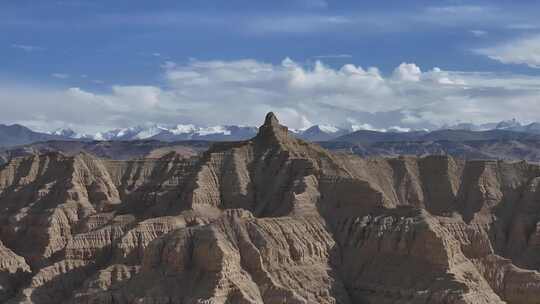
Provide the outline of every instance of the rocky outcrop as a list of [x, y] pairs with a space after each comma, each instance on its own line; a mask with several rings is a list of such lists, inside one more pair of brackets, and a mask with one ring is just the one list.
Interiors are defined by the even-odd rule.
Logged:
[[0, 168], [0, 300], [9, 303], [380, 303], [538, 303], [540, 286], [540, 166], [523, 162], [465, 161], [446, 156], [367, 158], [333, 153], [295, 138], [269, 112], [257, 136], [247, 141], [216, 144], [199, 157], [187, 158], [171, 152], [160, 157], [127, 161], [100, 159], [84, 153], [71, 156], [53, 153], [14, 158]]
[[0, 242], [0, 301], [5, 301], [12, 297], [23, 281], [29, 276], [31, 271], [30, 266], [26, 262], [24, 258], [16, 254]]

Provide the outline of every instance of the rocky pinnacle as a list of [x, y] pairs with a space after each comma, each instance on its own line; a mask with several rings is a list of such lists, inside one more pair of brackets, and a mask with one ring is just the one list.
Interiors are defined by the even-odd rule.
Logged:
[[288, 141], [288, 128], [280, 124], [276, 116], [273, 112], [270, 112], [266, 115], [264, 123], [259, 129], [256, 139], [269, 143], [284, 142]]

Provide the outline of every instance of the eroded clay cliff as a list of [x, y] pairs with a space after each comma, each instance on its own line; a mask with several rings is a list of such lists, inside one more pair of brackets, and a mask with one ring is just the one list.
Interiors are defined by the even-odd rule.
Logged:
[[368, 158], [330, 153], [320, 147], [291, 137], [271, 112], [255, 138], [248, 141], [216, 144], [201, 156], [189, 158], [173, 153], [161, 157], [127, 161], [103, 160], [84, 153], [73, 156], [51, 153], [12, 159], [0, 168], [0, 302], [8, 303], [418, 303], [499, 303], [532, 304], [540, 301], [540, 166], [523, 162], [463, 161], [446, 156], [383, 158]]

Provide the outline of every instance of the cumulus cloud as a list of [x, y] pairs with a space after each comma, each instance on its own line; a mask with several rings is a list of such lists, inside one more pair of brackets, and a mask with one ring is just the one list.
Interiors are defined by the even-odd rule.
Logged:
[[412, 63], [402, 63], [395, 69], [393, 74], [395, 79], [399, 81], [410, 81], [414, 82], [419, 81], [422, 74], [421, 70], [416, 64]]
[[524, 64], [534, 68], [540, 68], [540, 35], [535, 35], [537, 36], [524, 37], [514, 40], [505, 42], [501, 44], [492, 47], [474, 50], [476, 53], [488, 56], [490, 58], [505, 64]]
[[182, 64], [168, 62], [162, 66], [165, 83], [162, 87], [145, 85], [113, 86], [107, 91], [94, 92], [83, 88], [70, 88], [65, 90], [38, 88], [28, 86], [0, 88], [0, 105], [4, 109], [0, 114], [0, 122], [29, 122], [39, 129], [50, 129], [66, 125], [85, 132], [93, 132], [109, 128], [124, 127], [147, 123], [214, 125], [219, 124], [259, 125], [266, 112], [273, 111], [291, 128], [302, 129], [314, 124], [326, 124], [376, 130], [409, 128], [420, 129], [463, 121], [483, 123], [508, 119], [509, 114], [523, 121], [539, 120], [540, 77], [506, 74], [448, 71], [438, 68], [424, 71], [414, 63], [402, 63], [387, 77], [376, 68], [346, 64], [339, 68], [333, 68], [320, 61], [308, 65], [286, 58], [279, 65], [249, 59], [232, 61], [206, 61], [192, 60]]

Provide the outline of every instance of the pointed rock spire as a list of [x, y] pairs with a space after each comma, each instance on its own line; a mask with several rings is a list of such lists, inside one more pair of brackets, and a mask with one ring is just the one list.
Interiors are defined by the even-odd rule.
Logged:
[[279, 121], [273, 112], [270, 112], [266, 114], [264, 125], [267, 126], [279, 126]]
[[269, 112], [266, 116], [264, 124], [260, 128], [259, 126], [259, 131], [256, 137], [258, 139], [266, 141], [273, 141], [282, 142], [288, 140], [288, 128], [284, 126], [280, 125], [279, 121], [273, 112]]

